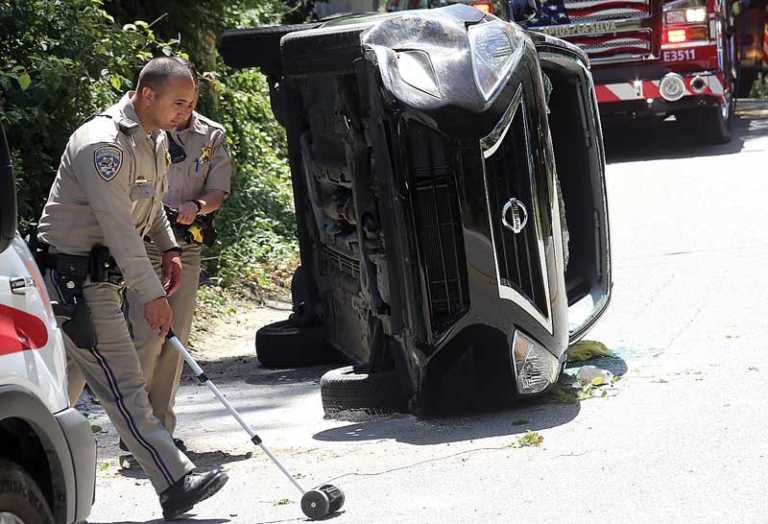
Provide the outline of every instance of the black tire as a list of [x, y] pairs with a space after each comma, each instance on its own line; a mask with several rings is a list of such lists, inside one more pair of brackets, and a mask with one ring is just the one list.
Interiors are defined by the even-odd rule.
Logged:
[[308, 282], [305, 268], [303, 266], [299, 266], [295, 271], [292, 277], [291, 284], [291, 291], [292, 303], [294, 307], [294, 311], [308, 300], [309, 296], [308, 286]]
[[258, 330], [256, 334], [256, 349], [257, 357], [263, 366], [270, 368], [292, 368], [343, 362], [342, 356], [328, 344], [325, 337], [326, 332], [324, 326], [318, 325], [298, 326], [291, 319], [267, 325]]
[[0, 513], [9, 513], [14, 515], [25, 524], [54, 524], [54, 519], [49, 506], [42, 492], [30, 475], [15, 463], [4, 459], [0, 459]]
[[397, 372], [391, 371], [368, 374], [355, 372], [353, 366], [348, 366], [329, 371], [322, 376], [320, 384], [323, 407], [327, 415], [332, 415], [344, 410], [362, 410], [380, 412], [405, 411], [407, 407], [407, 399], [404, 394]]
[[319, 75], [335, 75], [350, 74], [354, 72], [353, 60], [362, 57], [362, 48], [360, 36], [365, 28], [346, 29], [341, 27], [337, 29], [322, 28], [315, 31], [296, 33], [286, 36], [281, 45], [285, 76], [294, 77], [303, 77]]
[[723, 144], [731, 141], [731, 132], [730, 128], [733, 112], [733, 98], [726, 105], [727, 115], [724, 115], [724, 106], [719, 105], [703, 107], [697, 110], [683, 113], [676, 116], [689, 132], [693, 133], [698, 141], [703, 144], [712, 145]]
[[720, 106], [707, 107], [700, 109], [701, 126], [698, 131], [701, 141], [706, 144], [715, 145], [730, 142], [731, 138], [731, 132], [730, 127], [733, 110], [732, 104], [728, 103], [727, 108], [727, 115], [723, 114], [724, 108]]
[[319, 24], [297, 24], [293, 25], [270, 26], [253, 29], [238, 30], [228, 31], [222, 34], [219, 49], [226, 65], [237, 68], [260, 67], [265, 74], [277, 77], [282, 76], [282, 63], [280, 49], [280, 42], [282, 37], [290, 33], [315, 28]]
[[737, 81], [736, 97], [741, 98], [749, 98], [754, 82], [757, 80], [757, 71], [741, 69]]

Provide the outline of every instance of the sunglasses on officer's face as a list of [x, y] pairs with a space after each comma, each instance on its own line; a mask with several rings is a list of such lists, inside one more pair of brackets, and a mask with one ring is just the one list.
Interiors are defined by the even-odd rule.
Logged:
[[172, 137], [170, 133], [167, 134], [169, 141], [169, 153], [172, 163], [174, 164], [182, 162], [187, 159], [187, 155], [183, 147], [176, 142]]

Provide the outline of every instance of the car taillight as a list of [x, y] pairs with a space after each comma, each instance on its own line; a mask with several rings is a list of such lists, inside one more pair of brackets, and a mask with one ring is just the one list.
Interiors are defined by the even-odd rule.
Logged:
[[487, 14], [493, 14], [493, 3], [489, 0], [479, 0], [472, 2], [472, 6], [481, 11]]
[[705, 26], [693, 26], [689, 27], [683, 27], [669, 28], [664, 30], [662, 43], [667, 44], [683, 43], [688, 42], [704, 40], [708, 40], [708, 28]]

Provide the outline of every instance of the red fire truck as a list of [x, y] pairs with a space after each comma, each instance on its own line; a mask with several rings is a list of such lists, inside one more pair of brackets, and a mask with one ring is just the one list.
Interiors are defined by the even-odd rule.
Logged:
[[[602, 119], [606, 123], [639, 119], [665, 119], [672, 116], [691, 130], [701, 142], [715, 144], [730, 141], [730, 126], [736, 97], [747, 96], [758, 73], [765, 70], [768, 56], [768, 0], [506, 0], [505, 8], [508, 14], [515, 10], [535, 13], [527, 25], [530, 29], [568, 40], [582, 48], [589, 56]], [[504, 16], [493, 5], [504, 4], [504, 0], [386, 0], [386, 11], [437, 7], [458, 2], [470, 4], [485, 12]]]
[[[730, 140], [730, 124], [737, 90], [748, 91], [749, 82], [738, 83], [740, 68], [740, 49], [751, 29], [744, 24], [744, 36], [737, 35], [737, 17], [740, 7], [725, 0], [543, 0], [529, 27], [533, 29], [568, 40], [585, 50], [590, 57], [601, 114], [604, 120], [648, 118], [664, 119], [670, 116], [688, 125], [705, 143], [722, 143]], [[762, 21], [757, 24], [762, 32]]]

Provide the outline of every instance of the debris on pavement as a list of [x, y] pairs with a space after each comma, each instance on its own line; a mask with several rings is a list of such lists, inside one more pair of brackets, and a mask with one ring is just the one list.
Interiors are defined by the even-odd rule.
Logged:
[[569, 347], [567, 353], [568, 362], [582, 362], [597, 358], [614, 356], [614, 353], [603, 343], [596, 341], [589, 341], [583, 340]]
[[515, 447], [538, 447], [544, 442], [544, 437], [537, 432], [536, 431], [528, 430], [525, 434], [517, 438]]
[[611, 384], [613, 381], [613, 374], [608, 370], [591, 365], [580, 367], [576, 375], [576, 379], [583, 388], [590, 385], [595, 386], [599, 386]]

